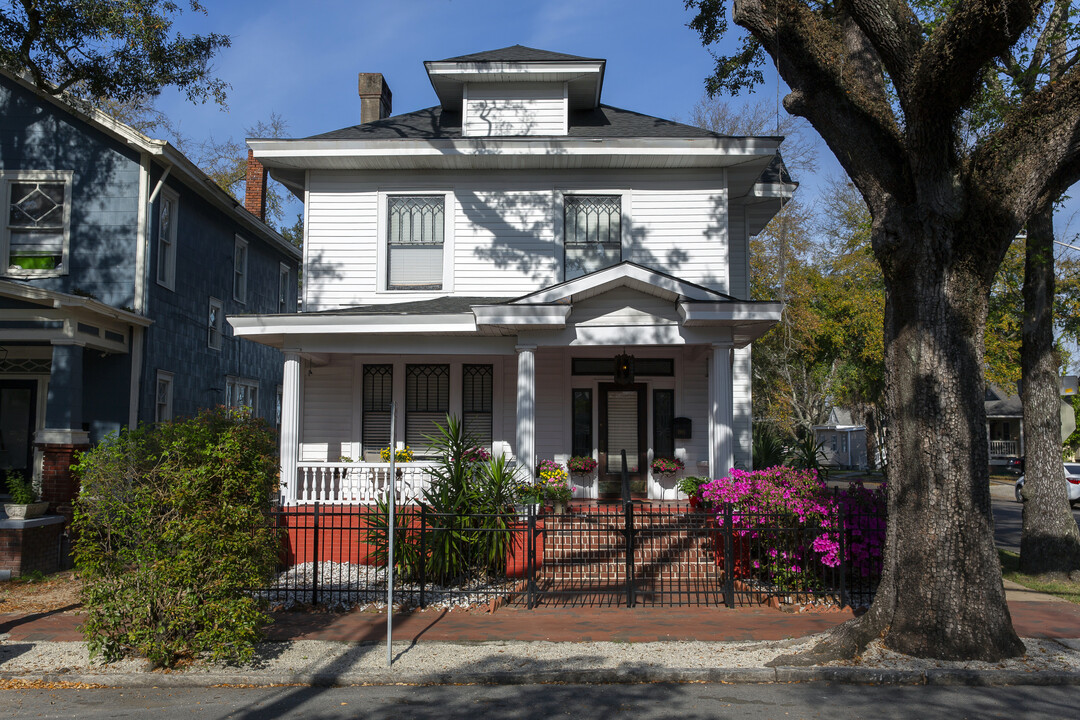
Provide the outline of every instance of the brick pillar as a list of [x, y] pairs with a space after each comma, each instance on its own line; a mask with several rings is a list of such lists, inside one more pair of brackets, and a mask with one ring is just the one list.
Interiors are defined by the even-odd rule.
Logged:
[[249, 148], [246, 176], [245, 208], [261, 220], [265, 221], [267, 181], [265, 168], [259, 161], [254, 158], [253, 151]]
[[49, 502], [49, 513], [62, 515], [69, 520], [72, 518], [72, 502], [78, 492], [78, 483], [71, 470], [75, 453], [89, 449], [89, 443], [63, 443], [39, 442], [35, 444], [43, 453], [41, 500]]

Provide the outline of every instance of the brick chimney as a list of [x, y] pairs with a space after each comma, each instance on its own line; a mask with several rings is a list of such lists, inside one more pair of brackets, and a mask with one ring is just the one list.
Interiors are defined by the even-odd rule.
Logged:
[[259, 219], [265, 221], [266, 209], [266, 202], [267, 180], [265, 167], [253, 157], [253, 152], [249, 147], [248, 154], [246, 180], [245, 208]]
[[358, 84], [358, 90], [361, 101], [361, 124], [389, 117], [392, 110], [392, 94], [381, 73], [359, 73]]

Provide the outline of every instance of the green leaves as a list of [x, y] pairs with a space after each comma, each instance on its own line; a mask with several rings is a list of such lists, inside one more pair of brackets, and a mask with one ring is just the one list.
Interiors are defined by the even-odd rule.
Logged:
[[113, 437], [83, 455], [77, 467], [82, 487], [75, 504], [75, 560], [84, 581], [84, 602], [88, 612], [82, 628], [92, 654], [110, 661], [128, 655], [142, 655], [160, 667], [203, 655], [213, 659], [249, 659], [268, 619], [259, 602], [245, 593], [245, 589], [261, 586], [276, 566], [280, 545], [279, 533], [268, 525], [266, 514], [277, 479], [276, 444], [272, 433], [261, 419], [219, 408], [187, 420], [148, 426]]

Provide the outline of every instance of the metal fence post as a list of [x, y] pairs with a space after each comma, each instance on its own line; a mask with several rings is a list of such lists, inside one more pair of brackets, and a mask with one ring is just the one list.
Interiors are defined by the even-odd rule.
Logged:
[[731, 502], [725, 502], [723, 510], [724, 519], [723, 530], [724, 554], [725, 592], [725, 603], [728, 608], [735, 608], [734, 562], [733, 533], [733, 517], [732, 506]]
[[839, 538], [840, 576], [840, 605], [842, 609], [849, 604], [847, 594], [847, 576], [849, 565], [846, 556], [846, 529], [844, 519], [844, 512], [842, 507], [837, 504], [837, 523]]
[[313, 560], [312, 589], [312, 605], [317, 605], [318, 601], [319, 567], [320, 541], [320, 526], [319, 522], [320, 514], [320, 504], [317, 500], [314, 504], [313, 527]]
[[635, 605], [635, 592], [634, 559], [635, 554], [634, 539], [634, 528], [633, 505], [630, 501], [626, 501], [624, 505], [624, 513], [625, 517], [624, 524], [625, 543], [626, 587], [627, 607], [632, 609]]
[[427, 515], [426, 505], [421, 503], [419, 554], [420, 552], [419, 567], [419, 605], [421, 608], [425, 607], [426, 556], [426, 537]]
[[527, 524], [527, 538], [526, 542], [527, 566], [527, 608], [532, 609], [535, 605], [535, 595], [536, 591], [535, 580], [535, 558], [536, 546], [535, 539], [536, 517], [536, 504], [529, 504], [527, 512], [528, 519]]

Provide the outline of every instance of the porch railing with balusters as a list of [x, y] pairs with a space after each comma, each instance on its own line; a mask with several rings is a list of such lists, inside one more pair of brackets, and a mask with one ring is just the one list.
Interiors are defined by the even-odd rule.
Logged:
[[990, 440], [990, 455], [993, 457], [1011, 457], [1018, 456], [1019, 452], [1019, 442], [1010, 440]]
[[[378, 498], [386, 495], [390, 474], [389, 463], [343, 462], [299, 462], [297, 468], [297, 487], [293, 489], [285, 488], [282, 493], [286, 504], [300, 504], [314, 502], [348, 505], [373, 505]], [[399, 502], [406, 503], [410, 500], [421, 497], [423, 492], [430, 484], [430, 468], [435, 464], [428, 461], [396, 464], [397, 484], [395, 490]]]

